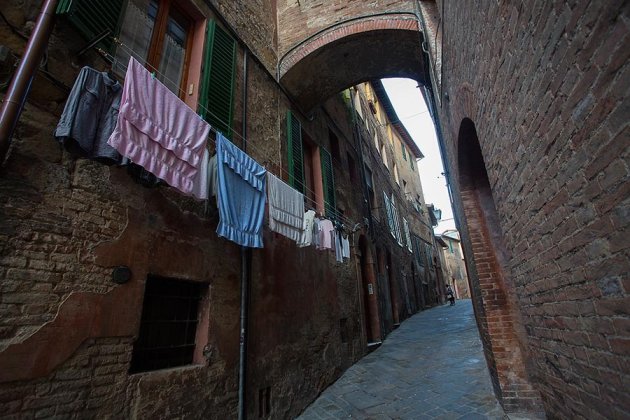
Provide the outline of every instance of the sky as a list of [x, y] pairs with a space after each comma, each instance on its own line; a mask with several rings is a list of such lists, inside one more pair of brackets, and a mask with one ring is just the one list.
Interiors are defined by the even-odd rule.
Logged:
[[425, 157], [416, 163], [418, 168], [426, 204], [434, 203], [435, 207], [442, 210], [442, 220], [434, 231], [439, 234], [448, 229], [455, 229], [452, 210], [448, 194], [440, 153], [433, 123], [417, 83], [410, 79], [382, 79], [383, 84], [399, 118]]

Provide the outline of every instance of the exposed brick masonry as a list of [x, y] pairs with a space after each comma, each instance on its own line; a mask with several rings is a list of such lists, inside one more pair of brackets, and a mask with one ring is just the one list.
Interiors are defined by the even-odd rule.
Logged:
[[[549, 416], [580, 418], [626, 418], [630, 413], [627, 396], [629, 377], [628, 317], [630, 284], [626, 275], [630, 270], [627, 234], [630, 183], [628, 177], [628, 72], [629, 6], [627, 2], [535, 1], [521, 5], [481, 1], [464, 8], [444, 1], [442, 18], [444, 58], [440, 115], [452, 173], [457, 174], [457, 140], [462, 119], [470, 117], [476, 128], [509, 259], [506, 268], [511, 275], [518, 308], [522, 314], [532, 366], [530, 373], [540, 390]], [[456, 175], [451, 178], [458, 192], [457, 212], [468, 219], [470, 196]], [[475, 221], [467, 220], [473, 251], [477, 240]], [[490, 336], [492, 314], [485, 308]], [[477, 268], [482, 279], [484, 259]]]

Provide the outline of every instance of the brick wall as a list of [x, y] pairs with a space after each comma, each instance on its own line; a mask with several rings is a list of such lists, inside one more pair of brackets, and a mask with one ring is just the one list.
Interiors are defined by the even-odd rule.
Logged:
[[268, 72], [274, 75], [277, 59], [277, 15], [276, 0], [254, 0], [244, 1], [222, 0], [211, 0], [210, 2], [222, 18], [226, 20], [229, 25], [259, 60]]
[[[514, 304], [512, 318], [523, 320], [514, 324], [516, 340], [520, 340], [519, 327], [525, 329], [523, 364], [541, 394], [547, 414], [558, 417], [617, 418], [628, 417], [630, 408], [623, 395], [628, 383], [628, 289], [628, 241], [624, 239], [628, 223], [628, 122], [627, 118], [628, 70], [629, 4], [622, 2], [587, 2], [536, 1], [524, 6], [503, 2], [477, 2], [466, 9], [443, 2], [443, 66], [440, 114], [456, 201], [456, 210], [462, 225], [466, 257], [473, 255], [477, 265], [470, 272], [482, 337], [490, 350], [495, 318], [483, 300], [489, 298]], [[491, 296], [487, 286], [495, 290], [498, 282], [483, 280], [490, 274], [487, 257], [477, 250], [484, 247], [479, 223], [488, 217], [484, 208], [478, 218], [472, 217], [480, 202], [461, 180], [463, 170], [458, 165], [459, 128], [466, 117], [474, 124], [488, 175], [491, 201], [496, 205], [497, 223], [507, 253], [497, 256], [507, 282]], [[500, 352], [486, 353], [497, 384], [502, 382]]]
[[316, 0], [301, 1], [285, 0], [278, 0], [278, 46], [279, 56], [285, 54], [289, 49], [318, 32], [340, 22], [361, 17], [389, 12], [413, 12], [415, 9], [413, 1], [407, 0], [392, 1], [386, 0], [336, 0], [332, 1]]

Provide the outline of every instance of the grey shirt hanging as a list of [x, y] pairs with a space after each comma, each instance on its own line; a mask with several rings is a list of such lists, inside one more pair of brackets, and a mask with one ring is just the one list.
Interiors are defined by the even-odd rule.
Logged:
[[108, 139], [115, 127], [122, 93], [121, 84], [104, 72], [100, 72], [89, 67], [84, 67], [79, 74], [68, 98], [60, 120], [54, 134], [57, 139], [69, 150], [90, 158], [104, 160], [110, 163], [119, 163], [121, 159], [120, 155], [114, 148], [107, 144]]

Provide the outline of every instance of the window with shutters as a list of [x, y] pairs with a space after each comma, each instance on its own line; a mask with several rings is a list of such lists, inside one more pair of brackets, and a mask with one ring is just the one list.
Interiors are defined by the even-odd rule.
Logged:
[[87, 45], [97, 42], [97, 47], [101, 48], [111, 54], [115, 49], [115, 44], [113, 38], [118, 34], [121, 16], [125, 0], [111, 0], [107, 1], [85, 0], [60, 0], [57, 7], [56, 13], [61, 16], [65, 17], [77, 30], [85, 40]]
[[403, 219], [403, 225], [405, 236], [407, 248], [410, 252], [413, 252], [411, 239], [408, 221], [404, 218]]
[[123, 45], [117, 47], [114, 56], [114, 60], [116, 72], [123, 76], [128, 62], [131, 55], [145, 65], [148, 70], [156, 72], [156, 77], [173, 92], [180, 97], [184, 97], [187, 79], [186, 70], [190, 60], [192, 33], [194, 26], [194, 20], [173, 0], [129, 0], [124, 13], [118, 37]]
[[401, 232], [400, 221], [398, 211], [392, 193], [391, 204], [391, 210], [395, 232], [394, 236], [396, 239], [399, 245], [402, 246], [402, 236]]
[[209, 21], [206, 34], [206, 40], [204, 56], [202, 86], [200, 96], [200, 115], [214, 127], [221, 132], [228, 138], [232, 139], [232, 128], [233, 108], [236, 48], [236, 40], [224, 29], [214, 21]]
[[401, 146], [402, 156], [404, 160], [407, 160], [407, 155], [405, 147], [403, 143], [400, 143]]
[[287, 118], [288, 155], [289, 177], [289, 184], [302, 193], [306, 193], [304, 182], [304, 169], [302, 143], [302, 135], [301, 124], [291, 111], [288, 111]]
[[369, 201], [368, 205], [372, 211], [372, 217], [379, 218], [379, 212], [378, 208], [377, 201], [374, 189], [374, 184], [372, 171], [366, 166], [364, 166], [364, 175], [369, 197]]
[[433, 269], [433, 262], [432, 247], [430, 244], [426, 243], [425, 244], [425, 249], [427, 264], [429, 269]]
[[332, 159], [330, 152], [315, 143], [302, 128], [300, 121], [290, 110], [287, 115], [287, 141], [289, 176], [289, 184], [305, 195], [307, 208], [312, 208], [332, 219], [337, 215], [335, 195], [334, 173]]
[[359, 92], [358, 90], [354, 90], [353, 98], [355, 110], [361, 122], [363, 122], [364, 117], [363, 116], [362, 106]]
[[391, 235], [395, 238], [396, 238], [396, 228], [394, 220], [393, 209], [392, 203], [390, 199], [387, 194], [383, 192], [385, 207], [386, 212], [387, 216], [388, 224], [390, 231]]
[[107, 58], [111, 59], [114, 72], [120, 77], [124, 77], [130, 56], [144, 64], [148, 70], [154, 71], [156, 77], [190, 106], [195, 108], [200, 98], [201, 63], [204, 52], [203, 44], [205, 35], [203, 29], [206, 24], [206, 18], [190, 1], [176, 0], [60, 0], [57, 10], [57, 14], [66, 18], [86, 41], [86, 45], [94, 45], [106, 53]]
[[385, 145], [381, 145], [381, 155], [382, 161], [385, 167], [389, 170], [389, 166], [386, 153]]
[[336, 215], [336, 204], [335, 197], [334, 174], [331, 155], [326, 149], [320, 148], [322, 171], [322, 176], [324, 196], [325, 213], [327, 217], [335, 219]]
[[421, 240], [417, 235], [413, 234], [412, 237], [414, 249], [415, 258], [418, 265], [422, 267], [426, 266], [425, 265], [424, 246]]

